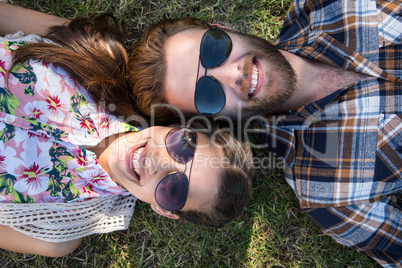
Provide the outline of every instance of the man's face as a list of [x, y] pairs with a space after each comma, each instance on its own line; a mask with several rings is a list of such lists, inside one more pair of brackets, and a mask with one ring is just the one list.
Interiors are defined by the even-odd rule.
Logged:
[[[166, 73], [164, 87], [164, 94], [167, 102], [178, 107], [182, 110], [189, 113], [197, 113], [194, 103], [194, 97], [196, 82], [205, 74], [212, 77], [221, 85], [226, 97], [226, 105], [218, 115], [227, 115], [237, 119], [239, 104], [242, 109], [242, 117], [246, 118], [255, 115], [263, 115], [275, 112], [290, 96], [294, 90], [295, 82], [294, 71], [280, 52], [273, 45], [262, 39], [237, 32], [225, 30], [232, 40], [233, 45], [232, 50], [227, 60], [217, 67], [205, 70], [202, 64], [198, 65], [201, 39], [206, 29], [193, 29], [178, 33], [168, 39], [165, 46]], [[197, 78], [197, 70], [199, 66], [199, 74]]]

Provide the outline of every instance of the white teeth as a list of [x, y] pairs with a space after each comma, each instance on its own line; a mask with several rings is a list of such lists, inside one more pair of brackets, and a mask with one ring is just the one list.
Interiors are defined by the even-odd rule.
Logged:
[[139, 161], [140, 156], [142, 151], [143, 151], [144, 147], [140, 147], [142, 148], [139, 148], [134, 152], [132, 161], [133, 165], [134, 172], [138, 175], [139, 175], [140, 166]]
[[251, 95], [255, 92], [258, 81], [258, 69], [255, 63], [253, 63], [253, 69], [251, 85], [249, 92], [249, 95]]

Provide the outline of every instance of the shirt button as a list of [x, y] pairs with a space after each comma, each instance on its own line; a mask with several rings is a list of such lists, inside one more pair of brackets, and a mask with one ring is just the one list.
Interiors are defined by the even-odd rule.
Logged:
[[8, 118], [7, 116], [7, 120], [9, 123], [13, 123], [15, 120], [15, 118], [10, 116]]
[[395, 150], [398, 152], [402, 154], [402, 146], [400, 146]]
[[92, 162], [94, 159], [95, 158], [91, 155], [88, 155], [87, 158], [88, 161]]

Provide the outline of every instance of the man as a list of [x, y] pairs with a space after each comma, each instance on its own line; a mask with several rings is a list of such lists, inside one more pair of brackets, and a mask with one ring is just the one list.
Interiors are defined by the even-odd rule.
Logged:
[[262, 134], [267, 148], [283, 158], [285, 177], [296, 193], [303, 211], [327, 234], [343, 245], [349, 246], [372, 257], [385, 267], [402, 267], [402, 201], [402, 80], [402, 4], [400, 0], [376, 1], [370, 0], [308, 1], [296, 0], [290, 9], [275, 47], [263, 40], [225, 28], [211, 26], [198, 20], [163, 21], [149, 29], [135, 48], [129, 63], [129, 77], [140, 108], [145, 113], [154, 115], [160, 120], [170, 120], [178, 112], [165, 102], [178, 107], [187, 115], [202, 113], [221, 117], [226, 115], [236, 119], [256, 119], [258, 115], [267, 117], [253, 122], [253, 127]]

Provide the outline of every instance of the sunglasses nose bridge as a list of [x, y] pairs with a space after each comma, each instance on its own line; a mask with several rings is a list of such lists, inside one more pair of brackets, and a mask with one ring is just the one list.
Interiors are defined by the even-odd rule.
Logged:
[[186, 173], [187, 168], [187, 164], [182, 162], [177, 161], [168, 154], [165, 156], [163, 161], [161, 161], [162, 165], [160, 165], [160, 169], [165, 175], [167, 169], [169, 174], [171, 173], [180, 172]]
[[205, 76], [207, 76], [208, 68], [204, 67], [201, 62], [200, 59], [198, 63], [198, 64], [196, 80], [196, 85], [200, 78], [201, 78]]
[[144, 167], [148, 172], [149, 175], [159, 177], [159, 174], [161, 174], [165, 177], [167, 173], [179, 172], [183, 169], [182, 166], [177, 165], [178, 163], [171, 158], [169, 154], [164, 152], [165, 149], [163, 145], [163, 148], [154, 148], [147, 156], [144, 160]]
[[207, 69], [206, 76], [211, 76], [215, 78], [219, 83], [224, 90], [237, 88], [239, 84], [244, 79], [244, 75], [241, 70], [236, 63], [233, 63], [229, 64], [229, 63], [215, 68]]
[[179, 172], [183, 173], [187, 175], [189, 174], [186, 174], [187, 168], [187, 163], [184, 163], [176, 161], [173, 159], [172, 158], [172, 163], [173, 163], [170, 168], [172, 171], [170, 172]]

